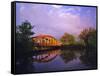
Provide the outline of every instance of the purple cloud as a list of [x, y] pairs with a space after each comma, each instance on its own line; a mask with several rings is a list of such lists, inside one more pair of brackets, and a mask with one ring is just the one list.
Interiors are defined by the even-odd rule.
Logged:
[[96, 8], [94, 7], [87, 7], [71, 6], [51, 5], [35, 4], [21, 3], [17, 3], [16, 6], [16, 24], [19, 25], [24, 21], [27, 20], [33, 24], [31, 25], [35, 25], [35, 28], [32, 30], [35, 31], [36, 35], [43, 34], [49, 34], [57, 38], [59, 38], [66, 32], [67, 32], [74, 35], [78, 35], [82, 29], [90, 27], [96, 28]]

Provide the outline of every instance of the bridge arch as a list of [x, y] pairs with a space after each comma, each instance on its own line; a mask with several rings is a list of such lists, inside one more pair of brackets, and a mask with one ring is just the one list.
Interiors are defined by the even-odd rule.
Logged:
[[34, 43], [39, 45], [40, 46], [61, 46], [61, 42], [52, 36], [48, 35], [39, 35], [32, 38], [32, 39]]

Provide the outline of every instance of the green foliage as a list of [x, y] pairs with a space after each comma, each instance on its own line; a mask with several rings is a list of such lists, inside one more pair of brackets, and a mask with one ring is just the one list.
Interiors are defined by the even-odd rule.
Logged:
[[93, 32], [92, 32], [88, 40], [89, 45], [96, 47], [96, 38], [97, 40], [96, 35], [96, 31], [95, 31]]
[[75, 39], [73, 35], [67, 33], [63, 33], [65, 34], [61, 37], [60, 41], [64, 44], [66, 45], [73, 44], [75, 43]]
[[89, 29], [85, 29], [80, 33], [79, 38], [83, 40], [85, 43], [85, 45], [96, 46], [96, 30], [92, 28], [87, 28]]
[[78, 45], [85, 46], [85, 44], [83, 40], [79, 40], [75, 42], [74, 45]]
[[31, 31], [33, 28], [33, 26], [31, 25], [32, 24], [27, 21], [23, 22], [21, 25], [17, 26], [16, 30], [17, 28], [17, 31], [16, 31], [19, 36], [22, 40], [26, 40], [30, 38], [30, 36], [34, 34], [35, 33]]
[[32, 31], [33, 27], [30, 22], [26, 21], [24, 22], [21, 23], [23, 24], [16, 26], [16, 55], [18, 55], [18, 57], [27, 57], [28, 56], [28, 52], [31, 51], [32, 51], [32, 47], [33, 43], [31, 39], [31, 36], [35, 33], [33, 32]]

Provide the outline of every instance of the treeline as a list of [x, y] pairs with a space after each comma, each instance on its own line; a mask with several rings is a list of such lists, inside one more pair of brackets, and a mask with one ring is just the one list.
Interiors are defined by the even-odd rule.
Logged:
[[[32, 52], [33, 51], [34, 43], [32, 40], [32, 36], [36, 33], [32, 31], [34, 30], [34, 28], [33, 30], [34, 26], [32, 26], [30, 22], [28, 21], [23, 21], [21, 25], [17, 25], [16, 28], [16, 57], [17, 55], [16, 59], [17, 58], [23, 57], [26, 56], [24, 57], [31, 56], [26, 53], [28, 52]], [[96, 29], [92, 28], [85, 28], [87, 29], [83, 29], [80, 33], [77, 38], [75, 36], [68, 33], [67, 32], [65, 33], [64, 34], [60, 39], [60, 40], [62, 43], [62, 45], [67, 46], [73, 46], [71, 47], [76, 46], [80, 46], [78, 47], [83, 46], [85, 46], [90, 47], [88, 46], [96, 47], [97, 42], [96, 41], [97, 37], [96, 39], [97, 35], [96, 37], [97, 33], [96, 35]]]
[[[33, 33], [34, 28], [33, 30], [34, 26], [33, 27], [29, 21], [23, 21], [21, 25], [17, 25], [16, 28], [16, 47], [17, 53], [23, 54], [23, 53], [28, 51], [28, 52], [33, 50], [34, 47], [33, 46], [34, 44], [31, 38], [35, 33], [34, 31]], [[60, 40], [62, 43], [62, 45], [69, 46], [67, 45], [72, 46], [79, 46], [77, 45], [81, 46], [79, 45], [84, 46], [91, 46], [96, 47], [96, 43], [97, 45], [96, 40], [97, 39], [96, 36], [97, 38], [96, 33], [96, 29], [92, 28], [85, 28], [87, 29], [83, 29], [80, 33], [77, 38], [73, 35], [66, 32], [64, 34], [60, 39]], [[18, 57], [20, 56], [19, 54]]]
[[63, 45], [78, 45], [87, 46], [91, 46], [96, 47], [96, 38], [97, 40], [96, 35], [96, 29], [92, 28], [85, 28], [87, 29], [83, 29], [80, 33], [77, 38], [73, 37], [75, 36], [68, 33], [64, 33], [64, 35], [60, 38], [60, 42], [61, 41]]

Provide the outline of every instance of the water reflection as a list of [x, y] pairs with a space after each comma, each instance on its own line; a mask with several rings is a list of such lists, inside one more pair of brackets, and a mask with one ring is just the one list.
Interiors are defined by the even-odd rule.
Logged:
[[95, 55], [91, 56], [91, 54], [95, 52], [93, 51], [91, 51], [92, 53], [88, 54], [88, 51], [89, 50], [90, 53], [90, 50], [91, 49], [85, 50], [87, 49], [79, 49], [75, 50], [69, 49], [57, 49], [55, 50], [51, 50], [44, 52], [41, 54], [34, 55], [32, 58], [33, 58], [34, 73], [35, 72], [39, 72], [54, 71], [67, 70], [71, 70], [86, 69], [90, 69], [94, 67], [97, 68], [96, 67], [96, 64], [94, 64], [95, 66], [93, 66], [93, 64], [92, 63], [92, 66], [90, 64], [86, 65], [88, 64], [86, 63], [91, 63], [90, 59], [92, 58], [92, 62], [93, 63], [93, 62], [96, 63], [96, 58], [93, 59], [94, 56], [96, 56], [96, 52]]
[[36, 51], [34, 52], [32, 57], [29, 58], [29, 60], [25, 60], [24, 62], [24, 60], [17, 62], [16, 60], [16, 67], [17, 67], [16, 69], [17, 73], [25, 73], [29, 72], [27, 73], [33, 72], [31, 73], [36, 72], [42, 72], [53, 71], [57, 71], [72, 70], [88, 69], [96, 69], [97, 67], [97, 52], [96, 50], [98, 49], [92, 48], [86, 48], [88, 49], [84, 48], [86, 49], [75, 49], [77, 50], [73, 49], [56, 49], [48, 50]]
[[56, 56], [60, 55], [60, 50], [56, 49], [58, 50], [52, 50], [45, 52], [41, 54], [34, 55], [32, 58], [33, 58], [33, 62], [47, 62], [52, 61], [55, 57], [56, 59]]
[[96, 69], [97, 67], [97, 49], [95, 48], [89, 48], [85, 49], [85, 50], [84, 54], [80, 56], [80, 59], [83, 64], [91, 66], [89, 69]]

